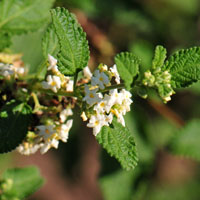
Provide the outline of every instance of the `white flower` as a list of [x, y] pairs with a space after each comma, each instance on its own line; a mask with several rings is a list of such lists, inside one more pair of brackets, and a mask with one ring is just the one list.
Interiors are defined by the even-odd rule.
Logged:
[[91, 90], [90, 90], [88, 85], [85, 85], [84, 89], [85, 91], [86, 96], [83, 98], [83, 101], [85, 101], [91, 106], [95, 104], [96, 103], [100, 102], [101, 99], [99, 94], [96, 93], [98, 89], [98, 88]]
[[101, 72], [106, 71], [108, 71], [108, 69], [107, 65], [103, 64], [105, 65], [100, 66], [100, 70]]
[[88, 125], [87, 123], [87, 127], [93, 128], [93, 133], [95, 136], [100, 132], [101, 128], [105, 123], [105, 116], [103, 115], [98, 114], [96, 115], [92, 115], [90, 119]]
[[106, 105], [107, 105], [105, 101], [101, 100], [103, 101], [101, 101], [96, 105], [94, 106], [94, 110], [98, 112], [99, 113], [104, 113], [106, 110]]
[[66, 85], [66, 91], [71, 92], [73, 92], [73, 88], [74, 82], [73, 80], [69, 80], [67, 84]]
[[63, 124], [59, 127], [58, 127], [57, 131], [58, 129], [58, 135], [59, 139], [63, 141], [63, 142], [67, 142], [68, 137], [69, 133], [69, 129], [70, 130], [72, 126], [73, 120], [71, 119], [72, 120], [68, 120], [66, 124]]
[[56, 126], [52, 125], [40, 125], [35, 127], [38, 129], [38, 135], [44, 139], [45, 140], [47, 140], [56, 132], [54, 128]]
[[41, 144], [41, 146], [40, 150], [41, 154], [43, 154], [47, 152], [51, 147], [58, 148], [59, 142], [56, 138], [53, 138], [57, 136], [55, 134], [55, 136]]
[[60, 76], [60, 73], [58, 69], [58, 66], [56, 65], [54, 66], [49, 66], [48, 68], [49, 72], [51, 70], [54, 74], [58, 75], [59, 74]]
[[83, 120], [83, 121], [87, 121], [88, 118], [87, 117], [85, 113], [86, 112], [82, 112], [81, 117]]
[[125, 121], [123, 115], [120, 113], [117, 118], [117, 121], [123, 125], [125, 128]]
[[125, 113], [130, 111], [130, 106], [133, 101], [131, 99], [132, 94], [128, 91], [127, 92], [124, 88], [123, 90], [122, 88], [121, 93], [123, 97], [123, 100], [122, 105], [123, 109], [122, 113], [123, 111], [123, 115], [125, 115]]
[[13, 65], [6, 64], [2, 63], [0, 63], [0, 75], [5, 76], [3, 77], [8, 77], [14, 74], [14, 70]]
[[116, 65], [112, 65], [114, 66], [110, 68], [110, 70], [112, 74], [112, 76], [116, 77], [115, 78], [116, 83], [119, 84], [120, 84], [120, 77], [118, 72], [117, 69]]
[[111, 91], [110, 89], [109, 95], [110, 93], [110, 97], [109, 101], [113, 103], [114, 104], [122, 104], [123, 98], [123, 94], [118, 92], [118, 90], [116, 89], [112, 89]]
[[59, 118], [60, 116], [60, 120], [63, 124], [64, 123], [68, 116], [74, 115], [73, 114], [72, 109], [70, 108], [69, 108], [62, 110], [60, 113]]
[[98, 71], [100, 70], [95, 70], [94, 75], [91, 79], [91, 84], [94, 86], [98, 85], [100, 89], [104, 89], [106, 87], [103, 85], [108, 85], [110, 82], [108, 76], [103, 72]]
[[58, 69], [57, 63], [57, 59], [56, 59], [52, 56], [49, 54], [48, 55], [49, 67], [48, 68], [49, 72], [51, 70], [54, 74], [59, 75], [61, 74]]
[[55, 126], [53, 125], [39, 125], [41, 126], [37, 126], [35, 127], [39, 130], [38, 132], [38, 136], [44, 141], [41, 143], [41, 147], [40, 151], [42, 155], [43, 154], [47, 152], [51, 147], [57, 148], [59, 143], [58, 139], [59, 139], [57, 132], [56, 134]]
[[34, 143], [23, 142], [23, 143], [19, 145], [16, 149], [18, 152], [24, 155], [30, 155], [36, 153], [37, 151], [41, 146], [40, 144]]
[[110, 123], [111, 125], [113, 118], [113, 114], [111, 112], [109, 115], [105, 115], [105, 124], [103, 125], [109, 126]]
[[56, 59], [52, 56], [49, 54], [48, 53], [48, 57], [49, 65], [52, 67], [57, 65], [57, 59]]
[[92, 74], [89, 67], [87, 66], [83, 69], [83, 73], [86, 78], [91, 79], [92, 75]]
[[124, 120], [122, 112], [118, 112], [120, 111], [117, 109], [112, 109], [111, 112], [117, 117], [117, 121], [123, 125], [125, 128], [125, 120]]
[[166, 101], [167, 102], [171, 100], [171, 97], [169, 96], [167, 96], [163, 98], [165, 102]]
[[23, 75], [25, 73], [25, 69], [22, 67], [15, 67], [15, 73], [21, 75]]
[[60, 77], [54, 75], [52, 76], [53, 75], [48, 75], [47, 78], [47, 82], [45, 81], [42, 82], [42, 87], [45, 89], [50, 89], [54, 92], [57, 93], [57, 90], [61, 88], [61, 82]]

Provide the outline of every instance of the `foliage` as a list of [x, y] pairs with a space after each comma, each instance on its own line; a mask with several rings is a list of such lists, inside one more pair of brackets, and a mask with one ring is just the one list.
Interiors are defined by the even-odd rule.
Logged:
[[36, 0], [27, 1], [15, 0], [14, 1], [8, 0], [2, 0], [0, 4], [0, 14], [1, 12], [0, 21], [0, 29], [5, 31], [6, 32], [10, 32], [14, 34], [20, 34], [29, 31], [34, 31], [38, 29], [45, 23], [48, 18], [48, 11], [51, 7], [54, 1], [52, 0], [45, 0], [41, 2], [42, 1]]
[[118, 70], [121, 77], [125, 84], [126, 88], [130, 90], [133, 80], [138, 73], [139, 71], [139, 59], [132, 54], [127, 52], [123, 53], [121, 53], [117, 55], [116, 54], [115, 60], [117, 67]]
[[[170, 133], [165, 135], [164, 127], [169, 125], [156, 119], [154, 126], [154, 116], [151, 112], [149, 123], [144, 116], [147, 102], [169, 120], [169, 116], [179, 125], [183, 123], [176, 115], [161, 103], [154, 102], [155, 94], [159, 96], [163, 102], [167, 103], [176, 92], [193, 84], [200, 80], [200, 46], [176, 50], [171, 56], [167, 57], [167, 49], [160, 45], [156, 46], [153, 59], [152, 45], [142, 40], [133, 44], [131, 52], [120, 52], [114, 58], [115, 65], [109, 67], [101, 63], [93, 73], [87, 68], [90, 52], [86, 35], [75, 16], [66, 9], [58, 7], [49, 11], [55, 1], [49, 0], [40, 1], [36, 0], [1, 0], [0, 5], [0, 63], [0, 89], [1, 97], [0, 102], [1, 106], [0, 113], [0, 154], [15, 150], [25, 155], [30, 155], [39, 150], [42, 154], [47, 152], [50, 148], [58, 148], [59, 142], [67, 142], [73, 122], [72, 117], [74, 108], [79, 109], [79, 113], [83, 121], [87, 121], [87, 127], [93, 128], [93, 134], [97, 140], [108, 153], [119, 161], [122, 167], [127, 170], [133, 170], [137, 165], [142, 173], [134, 174], [135, 171], [126, 172], [120, 170], [110, 176], [102, 178], [101, 183], [106, 199], [146, 199], [148, 192], [150, 198], [154, 198], [148, 178], [153, 176], [155, 153], [160, 149], [166, 149], [178, 155], [189, 157], [199, 161], [198, 147], [200, 142], [198, 138], [199, 120], [192, 120], [172, 137]], [[23, 199], [31, 194], [40, 187], [43, 181], [38, 172], [35, 168], [9, 170], [3, 174], [0, 186], [1, 199]], [[148, 13], [152, 18], [145, 16], [137, 9], [126, 11], [125, 7], [129, 6], [130, 1], [122, 8], [123, 3], [116, 1], [116, 6], [111, 15], [116, 22], [120, 23], [126, 21], [126, 26], [134, 25], [138, 31], [144, 32], [147, 28], [152, 38], [157, 36], [153, 32], [159, 27], [159, 23], [166, 18], [158, 16], [159, 22], [155, 22], [153, 18], [157, 19], [157, 12]], [[30, 52], [31, 62], [28, 61], [25, 65], [35, 63], [30, 67], [25, 67], [19, 54], [12, 54], [12, 49], [8, 49], [12, 42], [18, 40], [17, 46], [26, 37], [30, 39], [28, 35], [35, 30], [42, 41], [35, 39], [28, 44], [39, 42], [35, 46], [42, 46], [43, 56], [40, 55], [36, 62], [32, 53], [36, 50], [25, 43], [26, 47], [24, 51]], [[70, 1], [70, 2], [87, 10], [91, 15], [95, 13], [101, 15], [96, 9], [94, 1], [78, 2]], [[132, 99], [136, 102], [134, 106], [134, 114], [125, 118], [126, 113], [131, 110]], [[114, 185], [117, 191], [113, 194], [109, 187], [112, 181], [121, 185]], [[181, 7], [180, 12], [187, 12], [192, 14], [191, 10]], [[108, 13], [109, 3], [104, 1], [106, 5], [101, 5]], [[137, 94], [143, 98], [148, 98], [148, 101], [138, 100]], [[90, 33], [88, 37], [92, 42], [96, 41]], [[168, 127], [167, 132], [171, 132], [176, 128]], [[23, 45], [19, 45], [17, 53], [20, 53]], [[88, 23], [101, 36], [97, 28]], [[19, 40], [13, 35], [21, 35]], [[156, 136], [158, 128], [161, 135]], [[105, 41], [105, 37], [96, 37]], [[132, 194], [133, 185], [136, 192]], [[167, 22], [175, 23], [167, 18]], [[123, 31], [123, 26], [117, 27]], [[170, 0], [169, 5], [174, 5]], [[121, 34], [119, 30], [116, 35]], [[135, 31], [131, 30], [130, 35]]]
[[127, 127], [126, 129], [120, 124], [118, 123], [116, 119], [113, 122], [111, 127], [108, 127], [104, 126], [101, 131], [97, 136], [97, 139], [99, 143], [103, 145], [103, 146], [110, 154], [118, 159], [121, 164], [123, 168], [129, 170], [134, 168], [137, 164], [137, 157], [134, 139]]
[[51, 23], [48, 28], [44, 36], [42, 44], [43, 48], [43, 51], [44, 57], [47, 57], [48, 55], [49, 54], [56, 57], [56, 56], [60, 50], [60, 47], [58, 43], [58, 38], [54, 29], [53, 25]]
[[21, 142], [25, 137], [27, 133], [29, 124], [31, 119], [32, 109], [30, 106], [25, 103], [21, 102], [11, 101], [4, 106], [2, 108], [0, 112], [0, 136], [1, 140], [0, 147], [0, 152], [3, 153], [10, 151], [16, 148]]
[[168, 60], [165, 64], [164, 67], [165, 70], [169, 70], [172, 76], [172, 87], [175, 88], [180, 88], [189, 86], [194, 83], [198, 81], [200, 78], [200, 64], [199, 66], [200, 60], [199, 56], [200, 54], [200, 48], [198, 47], [194, 47], [187, 49], [178, 51], [173, 54]]
[[75, 71], [79, 71], [82, 69], [87, 65], [89, 57], [89, 50], [88, 43], [86, 39], [86, 34], [85, 34], [73, 15], [69, 13], [66, 9], [58, 8], [56, 9], [51, 11], [53, 24], [56, 33], [58, 38], [59, 38], [60, 50], [59, 55], [58, 53], [59, 62], [58, 67], [59, 65], [59, 70], [65, 75], [73, 75], [77, 72]]

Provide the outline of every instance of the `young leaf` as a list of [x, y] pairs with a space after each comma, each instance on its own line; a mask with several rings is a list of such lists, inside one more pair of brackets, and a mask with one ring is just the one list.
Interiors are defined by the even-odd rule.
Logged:
[[200, 131], [199, 133], [200, 127], [200, 119], [196, 119], [191, 121], [179, 132], [178, 132], [172, 140], [169, 146], [170, 150], [177, 155], [184, 156], [195, 159], [199, 161], [200, 161], [200, 155], [199, 151], [200, 143]]
[[52, 10], [51, 9], [51, 13], [54, 27], [59, 40], [60, 46], [60, 52], [58, 55], [59, 61], [58, 65], [60, 72], [61, 72], [65, 75], [73, 76], [77, 71], [78, 71], [82, 69], [87, 65], [89, 58], [89, 51], [88, 42], [86, 39], [86, 34], [85, 34], [75, 18], [75, 17], [64, 8], [57, 8]]
[[[20, 168], [8, 169], [4, 174], [3, 172], [2, 181], [3, 181], [5, 185], [4, 187], [5, 191], [3, 190], [2, 189], [3, 192], [2, 197], [3, 195], [4, 199], [14, 199], [14, 198], [22, 200], [23, 199], [34, 193], [36, 191], [41, 187], [44, 181], [40, 175], [40, 174], [37, 168], [33, 167], [29, 167], [25, 168]], [[8, 185], [6, 189], [6, 181]]]
[[2, 0], [0, 3], [0, 29], [10, 33], [10, 32], [20, 34], [18, 33], [23, 33], [29, 31], [33, 31], [39, 29], [42, 25], [46, 23], [48, 18], [48, 11], [52, 6], [54, 0], [23, 0]]
[[125, 87], [129, 90], [131, 89], [131, 83], [132, 83], [134, 78], [139, 72], [139, 63], [140, 63], [138, 58], [136, 57], [131, 53], [126, 52], [122, 52], [122, 53], [116, 55], [115, 58], [115, 62], [117, 66], [117, 69], [120, 75], [120, 76], [124, 82], [125, 83]]
[[60, 49], [60, 48], [57, 35], [56, 34], [55, 30], [52, 24], [50, 24], [43, 38], [42, 44], [43, 52], [44, 57], [46, 58], [48, 55], [49, 54], [55, 57], [58, 53]]
[[166, 58], [167, 51], [166, 50], [164, 47], [159, 45], [160, 46], [156, 46], [154, 58], [152, 62], [152, 67], [153, 69], [160, 68], [162, 67]]
[[128, 129], [129, 128], [124, 127], [119, 123], [118, 123], [116, 119], [113, 119], [112, 126], [113, 127], [103, 126], [101, 130], [96, 137], [98, 141], [107, 151], [110, 155], [115, 157], [121, 164], [124, 169], [129, 170], [135, 168], [136, 165], [138, 160], [137, 155], [135, 142], [133, 137]]
[[0, 153], [5, 153], [10, 151], [16, 148], [22, 141], [25, 137], [27, 133], [29, 124], [31, 119], [32, 108], [28, 105], [26, 103], [22, 103], [14, 101], [11, 101], [1, 108], [0, 113]]
[[200, 80], [200, 47], [194, 47], [187, 49], [178, 51], [170, 57], [168, 61], [165, 63], [164, 68], [164, 69], [169, 71], [172, 77], [171, 79], [171, 83], [173, 88], [177, 88], [186, 87], [199, 80]]

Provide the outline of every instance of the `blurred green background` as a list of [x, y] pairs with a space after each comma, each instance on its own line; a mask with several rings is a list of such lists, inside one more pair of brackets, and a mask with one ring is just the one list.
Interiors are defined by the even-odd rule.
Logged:
[[[181, 158], [170, 153], [169, 144], [175, 134], [181, 130], [189, 121], [200, 118], [200, 84], [198, 83], [189, 88], [179, 91], [172, 97], [172, 101], [165, 105], [160, 101], [153, 90], [148, 100], [144, 100], [137, 96], [136, 91], [133, 91], [133, 106], [132, 111], [126, 115], [126, 122], [133, 133], [137, 144], [139, 163], [134, 171], [126, 172], [121, 169], [120, 166], [114, 158], [111, 158], [105, 151], [99, 148], [90, 130], [84, 127], [78, 116], [78, 111], [74, 112], [74, 127], [70, 134], [68, 144], [60, 144], [58, 151], [51, 150], [49, 155], [26, 158], [14, 154], [0, 156], [1, 166], [0, 167], [2, 172], [6, 166], [16, 165], [16, 160], [20, 157], [20, 163], [35, 163], [45, 171], [48, 189], [43, 189], [30, 199], [51, 200], [51, 199], [105, 199], [105, 200], [200, 200], [200, 168], [199, 163], [191, 159]], [[131, 51], [141, 59], [143, 70], [150, 68], [155, 46], [159, 44], [165, 46], [168, 50], [168, 56], [176, 50], [200, 45], [200, 0], [57, 0], [55, 6], [63, 6], [74, 12], [87, 34], [91, 52], [89, 67], [93, 69], [101, 62], [113, 66], [113, 57], [117, 53], [122, 51]], [[13, 37], [12, 52], [23, 53], [23, 59], [30, 73], [35, 73], [42, 60], [41, 40], [46, 28], [30, 34]], [[49, 189], [48, 181], [50, 181], [48, 167], [44, 169], [44, 163], [41, 160], [44, 160], [61, 171], [54, 176], [62, 176], [61, 184], [66, 181], [71, 186], [65, 192], [73, 193], [74, 197], [50, 197], [45, 191]], [[195, 140], [200, 141], [200, 125], [190, 130], [199, 134]], [[84, 194], [80, 198], [76, 197], [75, 191], [79, 191], [80, 194]], [[193, 144], [200, 147], [200, 143]], [[78, 187], [79, 190], [72, 189]], [[87, 194], [81, 190], [87, 191]]]

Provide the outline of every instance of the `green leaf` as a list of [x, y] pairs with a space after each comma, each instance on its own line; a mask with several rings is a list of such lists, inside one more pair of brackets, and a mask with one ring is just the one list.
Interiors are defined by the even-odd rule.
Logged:
[[44, 182], [43, 178], [41, 177], [38, 169], [34, 167], [28, 167], [26, 168], [20, 168], [8, 169], [4, 174], [3, 172], [2, 180], [3, 178], [2, 182], [4, 183], [4, 186], [2, 190], [4, 199], [11, 199], [18, 198], [21, 200], [27, 197], [32, 194], [40, 188]]
[[196, 119], [189, 122], [188, 123], [181, 131], [177, 132], [177, 133], [170, 143], [169, 148], [171, 151], [177, 155], [183, 156], [195, 159], [199, 161], [200, 161], [200, 155], [199, 151], [200, 143], [200, 119]]
[[60, 72], [66, 75], [72, 76], [73, 75], [78, 71], [86, 67], [89, 59], [89, 51], [88, 42], [86, 39], [86, 34], [85, 34], [75, 18], [75, 17], [64, 8], [57, 8], [52, 10], [51, 9], [51, 13], [54, 27], [59, 40], [60, 46], [60, 52], [58, 56], [59, 61], [58, 65]]
[[140, 63], [138, 58], [131, 53], [127, 52], [123, 52], [121, 53], [116, 55], [115, 58], [115, 62], [117, 66], [117, 69], [119, 73], [121, 78], [124, 82], [125, 83], [125, 87], [129, 90], [131, 89], [131, 85], [135, 76], [139, 73], [139, 63]]
[[111, 127], [105, 126], [103, 126], [100, 132], [96, 137], [98, 141], [107, 151], [110, 155], [115, 157], [121, 164], [124, 169], [129, 170], [135, 168], [136, 165], [138, 160], [137, 155], [135, 142], [133, 137], [128, 129], [129, 128], [123, 127], [119, 122], [118, 124], [117, 119], [114, 118]]
[[48, 55], [49, 54], [55, 57], [56, 57], [60, 49], [59, 43], [58, 42], [58, 38], [56, 34], [55, 30], [53, 26], [53, 24], [50, 24], [43, 38], [42, 45], [44, 57], [46, 58]]
[[166, 50], [164, 47], [159, 45], [160, 46], [156, 46], [154, 58], [152, 62], [152, 67], [153, 69], [160, 68], [162, 67], [166, 58], [167, 51]]
[[10, 46], [11, 44], [11, 35], [10, 34], [3, 31], [0, 31], [0, 51], [1, 51]]
[[5, 153], [10, 151], [16, 148], [22, 141], [25, 137], [27, 133], [29, 124], [31, 119], [32, 108], [28, 105], [26, 103], [22, 103], [14, 101], [11, 101], [1, 108], [0, 113], [0, 153]]
[[165, 63], [164, 68], [164, 69], [169, 71], [172, 77], [171, 78], [171, 83], [173, 88], [178, 88], [190, 86], [190, 85], [199, 80], [200, 80], [200, 47], [195, 47], [187, 49], [178, 51], [170, 57], [168, 61]]
[[29, 31], [33, 31], [37, 30], [44, 24], [48, 21], [49, 14], [48, 11], [52, 6], [54, 0], [23, 0], [2, 0], [0, 3], [0, 29], [10, 33], [10, 32], [19, 34], [22, 33]]

